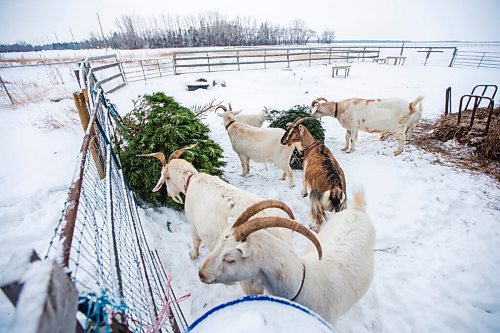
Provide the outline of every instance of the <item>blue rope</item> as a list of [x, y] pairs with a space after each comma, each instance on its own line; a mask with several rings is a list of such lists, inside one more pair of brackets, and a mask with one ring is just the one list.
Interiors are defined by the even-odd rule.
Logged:
[[[100, 332], [99, 327], [104, 324], [106, 333], [112, 333], [110, 323], [106, 319], [109, 309], [115, 310], [124, 315], [127, 307], [124, 303], [116, 304], [108, 296], [106, 289], [102, 288], [100, 296], [97, 296], [95, 292], [90, 292], [79, 296], [78, 310], [86, 315], [85, 325], [84, 326], [85, 332], [89, 332], [89, 319], [94, 323], [96, 329]], [[141, 324], [141, 332], [142, 330], [142, 322]]]
[[103, 93], [102, 93], [100, 97], [103, 104], [108, 111], [108, 112], [113, 118], [116, 122], [117, 124], [122, 125], [122, 119], [118, 112], [115, 104], [111, 102], [109, 98]]

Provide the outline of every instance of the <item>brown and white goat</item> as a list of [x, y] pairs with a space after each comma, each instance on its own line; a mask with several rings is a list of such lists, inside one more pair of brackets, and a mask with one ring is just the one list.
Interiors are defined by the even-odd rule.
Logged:
[[344, 172], [330, 150], [326, 146], [315, 139], [306, 127], [302, 124], [306, 119], [315, 119], [311, 117], [307, 117], [298, 119], [293, 123], [289, 124], [285, 133], [281, 139], [281, 144], [290, 146], [299, 143], [304, 154], [303, 173], [303, 188], [301, 193], [303, 197], [309, 195], [311, 206], [311, 214], [315, 224], [312, 229], [318, 232], [326, 218], [326, 210], [338, 212], [346, 208], [346, 185]]
[[342, 126], [346, 129], [346, 142], [345, 146], [342, 150], [348, 153], [354, 153], [358, 130], [370, 133], [381, 133], [381, 140], [386, 138], [387, 134], [392, 134], [398, 140], [398, 146], [393, 155], [398, 155], [404, 150], [404, 146], [406, 139], [413, 131], [422, 114], [422, 106], [421, 102], [425, 97], [419, 96], [412, 102], [408, 102], [402, 99], [397, 98], [383, 99], [361, 99], [357, 98], [344, 100], [336, 102], [327, 100], [321, 97], [312, 101], [310, 109], [311, 115], [315, 118], [326, 116], [331, 116], [337, 119]]

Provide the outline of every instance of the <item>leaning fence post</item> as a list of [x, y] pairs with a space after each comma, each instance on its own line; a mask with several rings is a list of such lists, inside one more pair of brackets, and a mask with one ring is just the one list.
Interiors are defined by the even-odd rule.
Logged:
[[454, 62], [457, 54], [458, 53], [458, 49], [455, 47], [452, 57], [452, 58], [448, 67], [453, 67]]
[[[88, 110], [85, 95], [83, 92], [74, 92], [73, 95], [73, 99], [79, 115], [82, 126], [84, 132], [86, 132], [90, 119], [89, 111]], [[92, 138], [89, 147], [90, 150], [99, 175], [100, 179], [104, 179], [105, 175], [104, 167], [103, 163], [104, 159], [100, 151], [95, 127], [91, 130]]]
[[78, 113], [84, 133], [86, 131], [90, 118], [89, 112], [86, 103], [84, 94], [81, 92], [77, 92], [73, 93], [73, 99], [78, 112]]
[[485, 52], [483, 52], [483, 54], [480, 60], [477, 68], [481, 68], [480, 67], [485, 56]]
[[14, 102], [4, 82], [1, 77], [0, 75], [0, 82], [2, 85], [9, 99], [12, 104], [13, 106], [14, 104]]

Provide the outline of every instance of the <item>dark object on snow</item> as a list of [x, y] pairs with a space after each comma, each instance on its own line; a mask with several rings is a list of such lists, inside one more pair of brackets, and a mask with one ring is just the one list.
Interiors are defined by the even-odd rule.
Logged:
[[220, 85], [223, 87], [226, 87], [226, 84], [224, 80], [213, 80], [213, 86]]
[[187, 85], [188, 91], [193, 91], [201, 88], [202, 89], [207, 89], [209, 85], [208, 83], [190, 83], [188, 84]]
[[[311, 116], [308, 112], [308, 107], [304, 105], [295, 105], [294, 107], [288, 110], [276, 111], [278, 110], [271, 110], [272, 120], [269, 127], [274, 128], [281, 128], [286, 130], [288, 123], [293, 123], [296, 119]], [[320, 120], [319, 119], [311, 120], [304, 121], [304, 126], [309, 130], [315, 139], [324, 144], [325, 136], [325, 131]], [[290, 165], [292, 169], [302, 169], [303, 157], [303, 153], [296, 150], [295, 149], [290, 161]]]

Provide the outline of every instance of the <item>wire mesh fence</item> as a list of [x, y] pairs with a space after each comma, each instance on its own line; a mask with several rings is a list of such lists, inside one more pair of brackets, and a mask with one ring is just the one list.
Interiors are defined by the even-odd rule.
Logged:
[[[129, 187], [121, 168], [119, 157], [115, 154], [112, 144], [116, 112], [114, 105], [107, 99], [101, 88], [90, 92], [89, 105], [92, 110], [91, 116], [80, 152], [80, 161], [69, 194], [60, 224], [57, 228], [48, 250], [47, 256], [56, 256], [62, 248], [63, 263], [71, 273], [71, 277], [82, 296], [79, 310], [86, 316], [80, 315], [86, 331], [92, 331], [91, 327], [100, 323], [99, 316], [93, 316], [97, 302], [89, 303], [91, 299], [99, 299], [101, 304], [105, 304], [109, 315], [133, 332], [175, 332], [184, 331], [188, 326], [178, 304], [167, 274], [156, 252], [149, 248], [138, 212], [136, 200]], [[85, 77], [85, 66], [81, 66], [81, 80], [88, 88], [90, 77]], [[94, 82], [91, 86], [100, 86]]]

